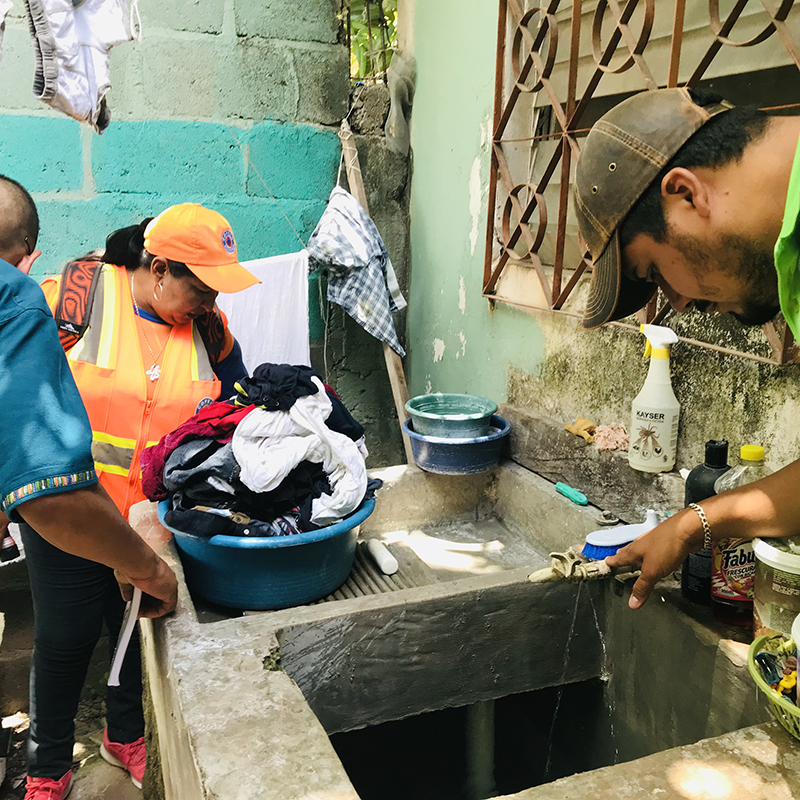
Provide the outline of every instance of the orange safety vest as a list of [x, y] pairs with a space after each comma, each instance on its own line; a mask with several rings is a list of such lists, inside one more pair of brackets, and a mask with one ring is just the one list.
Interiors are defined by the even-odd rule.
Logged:
[[194, 323], [174, 327], [161, 359], [161, 373], [155, 384], [152, 400], [147, 398], [147, 378], [142, 357], [128, 274], [123, 267], [103, 264], [85, 335], [68, 351], [67, 358], [88, 414], [93, 433], [92, 452], [99, 480], [126, 518], [131, 505], [145, 499], [141, 489], [139, 458], [143, 449], [156, 443], [163, 436], [195, 414], [199, 403], [206, 398], [216, 400], [221, 393], [221, 383], [215, 376], [199, 331]]

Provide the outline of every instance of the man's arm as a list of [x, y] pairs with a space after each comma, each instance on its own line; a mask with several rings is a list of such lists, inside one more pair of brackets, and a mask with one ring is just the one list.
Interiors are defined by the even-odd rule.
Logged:
[[172, 612], [177, 604], [177, 580], [172, 570], [127, 523], [103, 488], [98, 483], [88, 487], [35, 497], [17, 507], [18, 514], [45, 539], [51, 544], [67, 552], [105, 565], [114, 569], [125, 599], [130, 599], [133, 586], [138, 587], [152, 599], [143, 598], [140, 616], [157, 617]]
[[[800, 459], [777, 472], [760, 480], [702, 501], [702, 507], [707, 516], [714, 540], [733, 538], [743, 539], [785, 537], [800, 533]], [[627, 565], [641, 566], [641, 575], [634, 585], [629, 603], [632, 608], [638, 608], [647, 600], [657, 582], [675, 570], [689, 554], [701, 548], [703, 539], [703, 529], [698, 514], [693, 509], [684, 509], [608, 558], [606, 562], [612, 567]]]

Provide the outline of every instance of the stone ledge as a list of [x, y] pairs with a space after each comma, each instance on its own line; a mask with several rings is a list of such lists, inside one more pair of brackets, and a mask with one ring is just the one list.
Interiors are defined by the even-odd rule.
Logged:
[[603, 451], [566, 431], [563, 423], [542, 416], [530, 410], [504, 403], [497, 412], [512, 424], [507, 446], [510, 456], [514, 461], [553, 482], [564, 482], [584, 493], [591, 503], [610, 511], [624, 521], [632, 523], [643, 521], [647, 508], [653, 508], [662, 518], [683, 508], [684, 481], [676, 472], [650, 475], [631, 469], [625, 453]]
[[685, 800], [689, 798], [721, 797], [739, 800], [787, 800], [800, 796], [800, 749], [797, 742], [776, 721], [735, 731], [725, 735], [665, 751], [630, 762], [576, 775], [512, 795], [504, 796], [505, 800], [584, 800], [589, 797], [595, 800], [640, 800], [656, 797], [660, 800]]

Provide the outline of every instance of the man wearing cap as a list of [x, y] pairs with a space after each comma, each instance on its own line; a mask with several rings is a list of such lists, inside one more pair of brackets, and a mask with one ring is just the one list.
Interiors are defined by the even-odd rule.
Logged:
[[[585, 142], [576, 170], [575, 204], [579, 227], [592, 258], [594, 270], [583, 325], [588, 329], [628, 316], [644, 306], [660, 287], [673, 309], [731, 314], [746, 325], [763, 325], [781, 310], [796, 339], [800, 340], [800, 117], [771, 117], [752, 107], [735, 107], [714, 93], [682, 88], [642, 92], [615, 106], [594, 125]], [[649, 596], [655, 583], [678, 567], [686, 556], [715, 540], [731, 538], [780, 537], [797, 533], [800, 516], [800, 464], [799, 460], [765, 479], [705, 501], [699, 510], [687, 507], [607, 560], [611, 566], [640, 565], [643, 572], [633, 588], [629, 606], [639, 608]]]
[[[125, 518], [132, 504], [144, 499], [139, 461], [142, 450], [193, 416], [199, 408], [233, 394], [233, 383], [247, 374], [239, 349], [215, 303], [218, 292], [239, 292], [259, 281], [238, 263], [236, 242], [228, 221], [218, 212], [187, 202], [167, 209], [156, 217], [108, 235], [105, 250], [68, 265], [61, 277], [44, 281], [42, 288], [57, 320], [70, 367], [90, 420], [94, 468], [101, 484]], [[74, 717], [86, 671], [104, 619], [113, 633], [119, 629], [124, 608], [103, 565], [70, 557], [49, 546], [33, 529], [22, 530], [35, 608], [36, 643], [31, 680], [31, 725], [27, 800], [62, 800], [69, 788], [74, 736]], [[128, 771], [135, 786], [140, 787], [146, 763], [138, 630], [134, 632], [122, 667], [119, 686], [108, 689], [101, 755], [110, 763]], [[68, 319], [70, 308], [88, 309], [86, 319]]]

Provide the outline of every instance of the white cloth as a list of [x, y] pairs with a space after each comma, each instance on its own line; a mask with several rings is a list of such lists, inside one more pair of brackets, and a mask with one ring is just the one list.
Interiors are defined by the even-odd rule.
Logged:
[[244, 262], [243, 266], [263, 282], [238, 293], [218, 295], [217, 304], [228, 317], [230, 329], [242, 348], [243, 361], [250, 374], [262, 363], [281, 363], [310, 366], [310, 354], [308, 320], [308, 253], [304, 250], [296, 253]]
[[328, 525], [341, 519], [357, 509], [366, 494], [367, 480], [365, 461], [356, 443], [346, 436], [328, 428], [325, 421], [332, 411], [332, 406], [321, 381], [315, 377], [311, 379], [318, 387], [317, 394], [299, 397], [288, 411], [269, 411], [259, 408], [254, 409], [241, 420], [235, 429], [232, 441], [233, 453], [241, 469], [240, 480], [254, 492], [266, 492], [277, 488], [295, 466], [305, 460], [322, 465], [333, 491], [312, 501], [312, 521], [318, 525]]
[[54, 108], [80, 121], [91, 123], [100, 133], [107, 127], [110, 117], [104, 98], [110, 88], [109, 63], [109, 51], [113, 46], [134, 39], [128, 0], [83, 0], [79, 3], [72, 0], [27, 0], [31, 31], [34, 38], [36, 65], [34, 84], [34, 95]]

